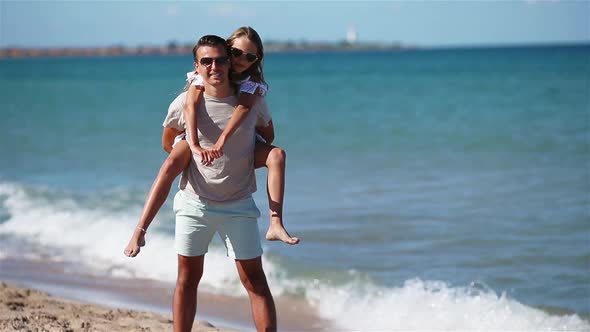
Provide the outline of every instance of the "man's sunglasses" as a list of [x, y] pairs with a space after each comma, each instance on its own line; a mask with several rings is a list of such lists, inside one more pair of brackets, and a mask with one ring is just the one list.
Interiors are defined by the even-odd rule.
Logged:
[[204, 57], [199, 60], [200, 64], [206, 67], [208, 67], [212, 66], [213, 62], [215, 62], [217, 66], [223, 66], [228, 64], [229, 62], [229, 57], [225, 56], [221, 57], [215, 58], [208, 57]]
[[246, 60], [249, 62], [253, 62], [257, 60], [258, 58], [259, 57], [255, 54], [250, 53], [246, 53], [243, 51], [239, 49], [231, 47], [231, 52], [232, 56], [236, 58], [242, 56], [240, 55], [245, 54]]

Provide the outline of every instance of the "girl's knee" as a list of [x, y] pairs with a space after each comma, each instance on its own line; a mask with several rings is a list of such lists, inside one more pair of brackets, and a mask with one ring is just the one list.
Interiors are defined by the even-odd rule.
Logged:
[[178, 156], [174, 156], [170, 155], [164, 162], [161, 168], [161, 172], [162, 172], [167, 175], [170, 175], [175, 177], [181, 173], [186, 167], [186, 162], [185, 158]]
[[268, 156], [267, 163], [268, 166], [273, 166], [284, 167], [286, 163], [286, 152], [282, 149], [278, 147], [274, 147], [270, 152]]

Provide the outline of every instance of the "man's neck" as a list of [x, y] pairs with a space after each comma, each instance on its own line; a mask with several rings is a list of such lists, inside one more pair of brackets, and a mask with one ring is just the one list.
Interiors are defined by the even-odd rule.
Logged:
[[205, 93], [210, 96], [218, 98], [223, 98], [228, 97], [234, 94], [233, 87], [229, 84], [224, 84], [220, 86], [214, 86], [205, 83]]

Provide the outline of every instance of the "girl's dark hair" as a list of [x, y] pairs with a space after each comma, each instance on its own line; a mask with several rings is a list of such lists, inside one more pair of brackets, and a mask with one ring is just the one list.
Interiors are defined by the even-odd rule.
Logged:
[[267, 84], [268, 85], [264, 79], [263, 71], [262, 66], [263, 68], [264, 51], [262, 41], [258, 33], [254, 29], [250, 27], [245, 26], [237, 29], [231, 35], [227, 40], [227, 44], [230, 49], [233, 44], [234, 40], [239, 38], [245, 36], [257, 46], [258, 52], [258, 58], [243, 74], [247, 76], [250, 76], [251, 80], [255, 82]]

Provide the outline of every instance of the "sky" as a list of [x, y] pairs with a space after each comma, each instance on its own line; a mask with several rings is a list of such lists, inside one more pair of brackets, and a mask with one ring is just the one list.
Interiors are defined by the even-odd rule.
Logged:
[[359, 42], [397, 43], [427, 47], [452, 46], [590, 42], [590, 1], [556, 0], [462, 1], [367, 1], [360, 2], [318, 1], [229, 2], [215, 1], [198, 2], [194, 1], [173, 2], [139, 1], [12, 1], [0, 0], [0, 48], [13, 47], [84, 47], [121, 45], [132, 46], [164, 45], [172, 41], [184, 44], [192, 44], [203, 34], [216, 34], [227, 38], [236, 27], [248, 25], [256, 29], [264, 41], [319, 41], [336, 42], [344, 40], [348, 31], [353, 28], [357, 33]]

